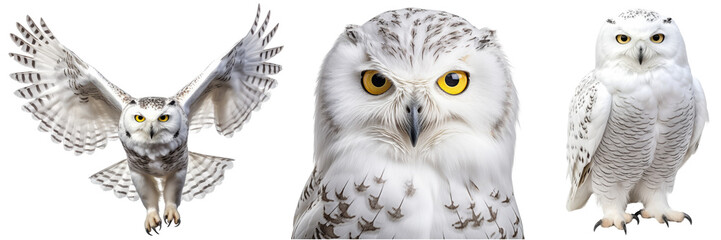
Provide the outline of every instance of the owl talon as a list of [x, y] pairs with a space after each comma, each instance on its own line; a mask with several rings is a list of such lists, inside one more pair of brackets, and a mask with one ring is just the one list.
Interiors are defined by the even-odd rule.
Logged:
[[601, 225], [602, 221], [603, 220], [599, 220], [594, 226], [593, 231], [596, 232], [594, 231], [598, 228], [597, 227]]
[[637, 225], [641, 224], [640, 223], [639, 217], [638, 217], [640, 214], [642, 210], [637, 211], [636, 213], [632, 214], [632, 219], [635, 219], [637, 221]]
[[177, 227], [180, 225], [181, 221], [180, 219], [177, 219], [177, 224], [174, 226]]
[[690, 216], [688, 214], [684, 213], [683, 213], [685, 220], [686, 218], [689, 222], [691, 226], [692, 224], [692, 220]]
[[668, 218], [667, 219], [666, 215], [662, 215], [662, 219], [663, 221], [667, 226], [668, 227], [669, 227]]

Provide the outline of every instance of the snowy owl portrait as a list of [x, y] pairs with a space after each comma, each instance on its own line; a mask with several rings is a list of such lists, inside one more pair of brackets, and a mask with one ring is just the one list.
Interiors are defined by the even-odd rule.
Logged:
[[[168, 97], [133, 97], [106, 79], [96, 70], [59, 42], [41, 18], [39, 24], [27, 16], [27, 27], [17, 23], [18, 35], [11, 34], [11, 39], [28, 55], [10, 53], [10, 57], [23, 65], [35, 70], [10, 74], [11, 78], [28, 86], [15, 91], [16, 95], [29, 100], [22, 108], [40, 122], [39, 129], [50, 133], [51, 139], [77, 154], [91, 153], [97, 149], [105, 147], [109, 139], [120, 139], [127, 158], [91, 176], [92, 182], [99, 184], [106, 190], [112, 190], [117, 197], [126, 197], [131, 200], [141, 200], [147, 211], [144, 225], [146, 233], [162, 228], [161, 222], [180, 224], [180, 215], [177, 209], [182, 199], [189, 201], [195, 198], [201, 198], [221, 182], [225, 170], [232, 166], [231, 159], [190, 152], [186, 144], [189, 132], [213, 125], [220, 134], [231, 137], [249, 119], [251, 112], [269, 97], [269, 90], [276, 86], [276, 81], [267, 76], [280, 72], [281, 66], [266, 61], [281, 51], [282, 47], [265, 48], [278, 28], [268, 29], [269, 15], [259, 25], [260, 6], [250, 31], [225, 55], [212, 63], [202, 74], [179, 91], [176, 95]], [[165, 211], [160, 212], [158, 204], [162, 196]]]
[[382, 13], [361, 26], [349, 25], [339, 37], [325, 59], [319, 76], [316, 95], [314, 168], [301, 194], [295, 215], [292, 238], [524, 238], [521, 218], [515, 201], [512, 180], [516, 117], [518, 101], [507, 62], [494, 30], [476, 28], [463, 18], [447, 12], [408, 8]]
[[[599, 225], [605, 228], [613, 226], [626, 232], [626, 225], [634, 219], [638, 222], [638, 216], [655, 219], [660, 223], [692, 221], [689, 214], [670, 208], [666, 195], [673, 190], [676, 174], [681, 167], [697, 150], [704, 126], [708, 119], [705, 97], [699, 81], [693, 78], [688, 63], [684, 41], [674, 19], [646, 10], [636, 9], [623, 12], [616, 17], [606, 20], [597, 38], [595, 69], [583, 79], [577, 88], [570, 106], [567, 149], [568, 171], [571, 182], [571, 188], [567, 203], [568, 211], [575, 210], [584, 206], [591, 194], [595, 194], [603, 210], [603, 217], [594, 225], [594, 231]], [[626, 212], [627, 203], [641, 202], [644, 208], [632, 214]]]

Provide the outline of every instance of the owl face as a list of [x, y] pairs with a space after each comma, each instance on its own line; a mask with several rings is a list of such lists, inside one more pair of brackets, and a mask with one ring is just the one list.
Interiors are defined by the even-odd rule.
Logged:
[[617, 17], [606, 21], [601, 30], [597, 40], [597, 65], [619, 65], [636, 70], [648, 70], [669, 63], [686, 62], [686, 53], [684, 43], [678, 28], [671, 18], [661, 16], [655, 12], [640, 9], [624, 11]]
[[[130, 140], [137, 144], [158, 144], [169, 143], [174, 139], [181, 135], [181, 131], [187, 131], [187, 127], [186, 118], [182, 109], [178, 105], [175, 100], [165, 98], [151, 97], [147, 97], [136, 100], [127, 106], [122, 114], [120, 122], [120, 135], [123, 140]], [[182, 133], [183, 137], [186, 134]]]
[[495, 40], [494, 32], [486, 29], [477, 29], [465, 20], [449, 13], [417, 9], [404, 9], [383, 13], [362, 26], [349, 26], [326, 57], [319, 80], [318, 95], [318, 127], [330, 134], [343, 132], [339, 135], [359, 137], [384, 144], [402, 153], [423, 152], [458, 135], [483, 133], [490, 134], [508, 106], [507, 101], [509, 95], [513, 95], [505, 60]]

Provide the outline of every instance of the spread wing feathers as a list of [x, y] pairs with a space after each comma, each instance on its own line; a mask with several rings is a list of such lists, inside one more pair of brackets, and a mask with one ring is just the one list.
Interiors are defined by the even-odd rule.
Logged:
[[225, 170], [233, 167], [232, 159], [220, 157], [205, 155], [193, 152], [189, 152], [188, 170], [186, 175], [186, 179], [182, 195], [183, 200], [189, 201], [195, 198], [201, 199], [207, 194], [213, 191], [215, 186], [219, 185], [223, 180]]
[[29, 17], [27, 17], [28, 30], [18, 22], [17, 27], [21, 36], [10, 33], [11, 40], [23, 51], [31, 56], [13, 53], [9, 54], [14, 60], [23, 65], [35, 69], [31, 71], [12, 73], [10, 77], [21, 83], [29, 85], [15, 91], [15, 95], [30, 100], [22, 108], [41, 122], [39, 128], [43, 131], [50, 132], [52, 141], [64, 144], [65, 150], [73, 150], [76, 154], [91, 153], [97, 148], [103, 148], [107, 142], [107, 138], [117, 138], [118, 119], [124, 105], [133, 98], [108, 81], [92, 67], [84, 62], [71, 51], [59, 43], [47, 26], [43, 19], [40, 20], [40, 27]]
[[259, 7], [253, 26], [247, 35], [242, 39], [222, 58], [212, 63], [201, 75], [178, 92], [176, 98], [183, 102], [184, 109], [189, 112], [190, 120], [190, 129], [196, 131], [204, 127], [214, 125], [219, 133], [226, 136], [232, 136], [234, 132], [239, 131], [243, 123], [247, 121], [252, 111], [257, 109], [269, 96], [269, 91], [276, 86], [276, 81], [267, 76], [281, 72], [281, 65], [265, 62], [280, 52], [282, 47], [265, 49], [266, 44], [271, 40], [277, 29], [278, 24], [266, 34], [266, 30], [269, 21], [270, 11], [261, 26], [257, 30], [260, 13]]
[[[215, 186], [219, 185], [222, 181], [226, 169], [232, 168], [232, 159], [212, 156], [189, 152], [188, 165], [182, 196], [182, 200], [189, 201], [195, 198], [202, 198], [207, 194], [213, 191]], [[130, 175], [130, 171], [128, 167], [127, 160], [123, 160], [111, 166], [90, 176], [91, 182], [100, 185], [104, 191], [113, 190], [116, 197], [121, 198], [126, 197], [132, 201], [138, 200], [139, 196], [132, 182]], [[162, 189], [161, 180], [157, 189]]]
[[596, 78], [593, 71], [583, 79], [576, 89], [576, 93], [572, 100], [569, 111], [569, 122], [567, 147], [568, 173], [571, 179], [571, 188], [567, 205], [568, 210], [574, 210], [584, 206], [591, 193], [587, 179], [590, 175], [591, 161], [598, 146], [603, 136], [610, 113], [612, 102], [612, 98], [606, 89]]
[[103, 190], [107, 191], [112, 189], [116, 197], [120, 198], [127, 197], [130, 201], [135, 201], [139, 199], [139, 196], [132, 182], [126, 159], [119, 162], [91, 176], [90, 177], [91, 182], [100, 185]]
[[693, 88], [695, 104], [695, 119], [693, 131], [691, 141], [687, 152], [684, 158], [683, 163], [685, 163], [689, 159], [691, 155], [695, 153], [698, 147], [701, 135], [705, 124], [709, 119], [705, 96], [704, 92], [698, 80], [694, 78], [693, 84]]

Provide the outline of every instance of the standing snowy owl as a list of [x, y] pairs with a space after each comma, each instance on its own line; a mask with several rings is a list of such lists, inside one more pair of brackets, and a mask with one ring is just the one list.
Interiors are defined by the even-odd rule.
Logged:
[[513, 191], [511, 172], [514, 152], [517, 99], [506, 59], [492, 30], [476, 28], [461, 17], [445, 12], [408, 8], [383, 13], [361, 26], [349, 25], [325, 59], [318, 82], [315, 124], [315, 167], [301, 195], [294, 219], [293, 238], [523, 238], [523, 230]]
[[[639, 9], [623, 12], [617, 17], [606, 21], [598, 35], [596, 53], [596, 67], [578, 86], [570, 107], [567, 152], [571, 188], [567, 204], [568, 211], [583, 207], [592, 193], [596, 194], [603, 209], [604, 216], [593, 228], [614, 226], [626, 232], [626, 225], [640, 214], [643, 218], [654, 218], [660, 222], [691, 220], [688, 214], [671, 209], [667, 201], [667, 194], [672, 191], [677, 171], [697, 149], [704, 125], [708, 118], [704, 94], [700, 84], [691, 74], [681, 33], [672, 19], [653, 12]], [[641, 202], [645, 207], [635, 214], [625, 213], [627, 203]]]
[[22, 108], [41, 121], [40, 129], [50, 133], [53, 141], [60, 143], [77, 154], [91, 153], [97, 148], [104, 148], [108, 139], [119, 138], [127, 154], [127, 158], [90, 177], [93, 182], [99, 184], [106, 190], [113, 189], [116, 196], [135, 200], [140, 199], [147, 210], [145, 230], [148, 234], [162, 223], [157, 204], [162, 195], [165, 203], [163, 218], [170, 226], [171, 221], [180, 224], [180, 216], [177, 209], [182, 198], [188, 201], [194, 198], [201, 198], [219, 184], [226, 169], [232, 166], [231, 159], [189, 152], [186, 144], [189, 130], [197, 130], [213, 124], [221, 135], [230, 136], [241, 128], [242, 124], [247, 121], [252, 111], [269, 97], [269, 90], [276, 85], [275, 80], [266, 76], [280, 72], [280, 65], [264, 62], [281, 51], [281, 47], [264, 49], [277, 30], [277, 26], [265, 34], [270, 14], [258, 29], [259, 9], [250, 32], [224, 56], [210, 65], [207, 70], [172, 97], [156, 97], [134, 98], [107, 80], [102, 75], [57, 41], [42, 19], [39, 26], [28, 16], [27, 21], [29, 30], [17, 23], [21, 38], [11, 33], [11, 38], [20, 48], [32, 56], [10, 53], [11, 57], [23, 65], [34, 68], [35, 71], [14, 73], [10, 75], [13, 79], [30, 85], [15, 91], [16, 96], [31, 100]]

